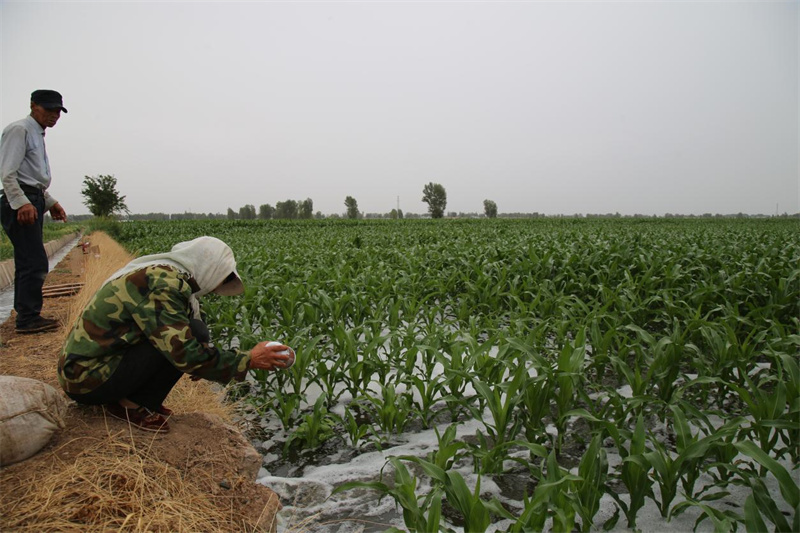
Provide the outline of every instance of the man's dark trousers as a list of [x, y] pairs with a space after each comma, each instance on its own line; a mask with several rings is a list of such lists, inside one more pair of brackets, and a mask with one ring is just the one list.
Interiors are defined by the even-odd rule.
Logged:
[[13, 210], [5, 196], [0, 197], [0, 221], [14, 248], [15, 275], [14, 308], [17, 314], [16, 326], [21, 327], [38, 318], [42, 308], [42, 288], [49, 269], [49, 263], [43, 242], [43, 222], [45, 210], [45, 200], [43, 194], [34, 189], [24, 188], [26, 196], [38, 212], [38, 219], [31, 225], [20, 225], [17, 220], [17, 211]]

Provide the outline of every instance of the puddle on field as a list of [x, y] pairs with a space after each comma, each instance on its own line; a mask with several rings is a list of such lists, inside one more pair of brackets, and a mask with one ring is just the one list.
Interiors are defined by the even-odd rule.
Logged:
[[[392, 526], [405, 529], [402, 517], [402, 509], [398, 510], [392, 497], [388, 496], [381, 498], [379, 493], [373, 490], [358, 488], [332, 495], [333, 488], [347, 481], [378, 481], [383, 470], [385, 476], [384, 481], [391, 484], [394, 475], [389, 467], [385, 467], [388, 457], [407, 455], [423, 458], [437, 448], [438, 442], [433, 429], [404, 433], [400, 436], [394, 435], [378, 449], [376, 444], [367, 442], [355, 449], [344, 436], [334, 436], [314, 451], [298, 452], [290, 447], [284, 456], [284, 445], [287, 434], [279, 424], [265, 419], [262, 436], [253, 443], [264, 458], [258, 482], [277, 492], [285, 508], [280, 512], [281, 524], [278, 531], [288, 531], [299, 526], [321, 533], [336, 533], [348, 531], [381, 532]], [[459, 435], [466, 436], [482, 426], [478, 421], [472, 421], [459, 425]], [[430, 490], [427, 476], [419, 472], [418, 490], [421, 495]], [[467, 478], [471, 475], [471, 466], [461, 473]], [[441, 433], [447, 428], [445, 424], [438, 427]], [[415, 467], [407, 466], [413, 473]]]

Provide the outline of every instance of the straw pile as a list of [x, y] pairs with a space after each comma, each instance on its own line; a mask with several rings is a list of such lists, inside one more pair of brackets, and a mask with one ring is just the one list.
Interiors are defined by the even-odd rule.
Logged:
[[86, 449], [73, 463], [62, 463], [54, 459], [52, 463], [52, 474], [39, 483], [29, 484], [17, 492], [15, 500], [4, 512], [8, 530], [24, 532], [48, 532], [122, 531], [139, 532], [162, 531], [229, 531], [232, 519], [216, 507], [206, 494], [194, 484], [186, 484], [178, 470], [150, 456], [147, 450], [138, 449], [132, 444], [110, 437]]

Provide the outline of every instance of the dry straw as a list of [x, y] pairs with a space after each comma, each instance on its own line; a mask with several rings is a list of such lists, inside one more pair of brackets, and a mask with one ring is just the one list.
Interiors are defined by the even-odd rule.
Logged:
[[[90, 242], [88, 253], [81, 255], [84, 287], [71, 301], [64, 324], [63, 336], [66, 337], [79, 315], [95, 293], [112, 274], [133, 259], [133, 256], [103, 232], [95, 232], [84, 239]], [[78, 264], [73, 264], [73, 268], [78, 268]]]
[[270, 524], [257, 529], [240, 522], [233, 508], [224, 513], [201, 488], [202, 483], [187, 483], [179, 470], [151, 456], [148, 449], [139, 449], [131, 442], [125, 442], [120, 433], [99, 441], [82, 452], [74, 462], [62, 462], [53, 453], [51, 474], [37, 483], [21, 484], [3, 510], [5, 530], [23, 532], [85, 532], [89, 531], [164, 532], [196, 531], [211, 532], [231, 531], [232, 525], [240, 523], [236, 531], [270, 531]]

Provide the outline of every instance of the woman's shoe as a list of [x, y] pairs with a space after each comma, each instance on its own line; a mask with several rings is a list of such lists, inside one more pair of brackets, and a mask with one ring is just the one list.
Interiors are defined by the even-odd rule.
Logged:
[[151, 411], [144, 407], [132, 408], [126, 408], [116, 403], [103, 406], [106, 411], [111, 416], [127, 422], [141, 430], [155, 432], [166, 433], [170, 429], [166, 419], [161, 415]]

